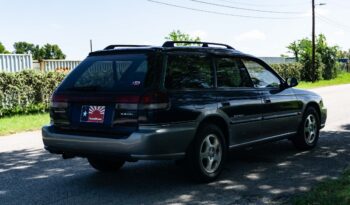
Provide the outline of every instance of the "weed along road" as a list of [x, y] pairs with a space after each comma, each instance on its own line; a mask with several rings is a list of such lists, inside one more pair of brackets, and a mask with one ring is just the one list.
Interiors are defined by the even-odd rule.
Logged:
[[262, 145], [248, 150], [239, 150], [231, 152], [225, 169], [217, 181], [207, 184], [196, 184], [188, 177], [184, 168], [171, 161], [141, 161], [137, 163], [128, 163], [118, 173], [100, 174], [90, 167], [85, 159], [78, 158], [63, 160], [57, 156], [49, 154], [43, 149], [41, 135], [39, 131], [0, 137], [0, 204], [158, 204], [175, 203], [184, 204], [188, 203], [219, 204], [262, 204], [272, 202], [285, 202], [292, 195], [306, 191], [311, 187], [324, 179], [339, 176], [347, 167], [350, 160], [350, 109], [348, 105], [350, 98], [350, 85], [337, 86], [313, 89], [323, 97], [328, 110], [328, 118], [326, 127], [322, 131], [318, 147], [312, 151], [298, 152], [289, 141], [284, 141]]

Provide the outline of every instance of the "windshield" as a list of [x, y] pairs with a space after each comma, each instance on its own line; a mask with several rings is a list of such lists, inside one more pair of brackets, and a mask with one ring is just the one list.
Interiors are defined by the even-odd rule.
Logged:
[[144, 54], [123, 54], [121, 55], [89, 57], [73, 70], [62, 84], [60, 89], [72, 91], [76, 90], [93, 91], [136, 90], [145, 87], [145, 79], [149, 69], [149, 65], [148, 56]]

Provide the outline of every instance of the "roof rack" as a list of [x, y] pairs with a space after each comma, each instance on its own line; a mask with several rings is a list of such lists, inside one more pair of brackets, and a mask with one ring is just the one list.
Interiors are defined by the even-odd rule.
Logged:
[[139, 47], [149, 47], [149, 45], [124, 45], [126, 44], [119, 45], [115, 44], [117, 45], [110, 45], [103, 49], [106, 50], [110, 50], [116, 48], [125, 47], [123, 48], [128, 47], [132, 48]]
[[217, 43], [204, 42], [188, 41], [166, 41], [163, 45], [162, 47], [175, 47], [175, 44], [181, 43], [184, 44], [199, 44], [203, 45], [200, 47], [209, 47], [209, 45], [213, 45], [226, 47], [228, 49], [235, 49], [229, 45], [225, 44]]

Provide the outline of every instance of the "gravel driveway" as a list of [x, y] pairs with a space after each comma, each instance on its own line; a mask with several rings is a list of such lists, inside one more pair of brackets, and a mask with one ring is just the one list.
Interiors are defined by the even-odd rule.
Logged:
[[327, 178], [333, 178], [340, 175], [347, 166], [350, 159], [350, 85], [343, 85], [317, 89], [313, 90], [322, 95], [328, 108], [329, 116], [327, 126], [322, 132], [318, 147], [314, 151], [302, 152], [296, 151], [291, 143], [287, 140], [255, 147], [249, 150], [238, 150], [231, 153], [226, 168], [219, 179], [215, 182], [207, 184], [195, 184], [188, 177], [184, 168], [171, 161], [144, 161], [136, 163], [127, 163], [120, 172], [112, 174], [103, 174], [95, 172], [88, 164], [86, 160], [77, 158], [63, 161], [59, 156], [49, 154], [43, 150], [40, 132], [33, 132], [17, 134], [13, 136], [0, 137], [0, 204], [165, 204], [169, 203], [182, 204], [266, 204], [275, 203], [279, 204], [285, 202], [291, 195], [309, 190], [313, 185]]

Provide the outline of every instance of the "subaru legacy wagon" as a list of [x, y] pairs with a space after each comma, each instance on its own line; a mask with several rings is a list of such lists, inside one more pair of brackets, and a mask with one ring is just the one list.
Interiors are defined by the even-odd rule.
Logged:
[[50, 110], [51, 124], [42, 128], [42, 132], [45, 149], [52, 153], [62, 155], [64, 159], [75, 157], [85, 157], [92, 167], [100, 171], [115, 171], [121, 168], [126, 161], [169, 159], [185, 161], [188, 169], [196, 179], [206, 182], [214, 180], [222, 172], [229, 150], [277, 140], [289, 139], [299, 150], [309, 150], [316, 146], [320, 131], [325, 125], [327, 111], [320, 96], [312, 92], [294, 88], [298, 83], [295, 78], [282, 79], [268, 64], [259, 59], [236, 50], [229, 45], [203, 42], [179, 42], [169, 41], [160, 46], [124, 45], [111, 45], [100, 51], [91, 52], [87, 58], [70, 73], [53, 93]]

